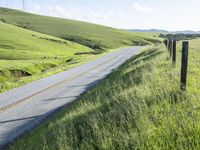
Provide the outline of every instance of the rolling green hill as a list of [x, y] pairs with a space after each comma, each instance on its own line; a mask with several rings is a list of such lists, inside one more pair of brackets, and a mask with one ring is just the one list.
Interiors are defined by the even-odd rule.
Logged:
[[99, 25], [84, 22], [45, 16], [37, 15], [16, 10], [4, 8], [0, 8], [0, 60], [0, 92], [10, 89], [47, 76], [73, 67], [100, 56], [100, 55], [93, 55], [103, 52], [101, 56], [109, 52], [108, 49], [113, 49], [125, 46], [140, 45], [150, 44], [160, 42], [160, 39], [157, 34], [147, 33], [130, 33], [125, 31]]
[[68, 57], [73, 55], [74, 53], [88, 51], [93, 51], [93, 50], [81, 45], [68, 41], [54, 37], [24, 29], [13, 26], [8, 24], [2, 23], [0, 23], [1, 36], [0, 37], [0, 59], [13, 60], [27, 60], [40, 59], [44, 57], [55, 59], [53, 58], [58, 57]]
[[[17, 84], [17, 79], [24, 77], [29, 77], [39, 73], [44, 72], [53, 67], [72, 61], [72, 59], [78, 59], [84, 57], [75, 54], [80, 53], [84, 53], [89, 54], [95, 52], [95, 51], [89, 48], [82, 45], [58, 38], [39, 33], [24, 29], [11, 25], [0, 22], [0, 92], [10, 86], [11, 82]], [[88, 55], [83, 55], [86, 56]]]
[[57, 18], [38, 15], [27, 13], [21, 11], [3, 8], [0, 8], [0, 21], [6, 23], [12, 24], [20, 27], [39, 32], [58, 37], [64, 39], [76, 42], [94, 49], [101, 49], [116, 48], [124, 46], [140, 45], [149, 44], [153, 42], [159, 42], [160, 39], [157, 37], [153, 37], [153, 34], [139, 33], [130, 33], [126, 31], [103, 26], [84, 22], [66, 19]]

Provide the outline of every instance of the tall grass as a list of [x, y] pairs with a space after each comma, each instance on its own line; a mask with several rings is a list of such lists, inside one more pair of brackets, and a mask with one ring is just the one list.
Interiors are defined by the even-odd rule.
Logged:
[[[199, 55], [198, 45], [195, 45], [196, 41], [191, 41], [195, 46], [191, 48], [190, 55], [190, 62], [188, 76], [188, 88], [186, 93], [179, 90], [180, 63], [178, 63], [176, 68], [172, 68], [167, 51], [161, 46], [156, 47], [149, 49], [134, 57], [99, 84], [93, 89], [82, 96], [66, 109], [64, 109], [42, 125], [13, 144], [10, 148], [19, 150], [22, 149], [47, 149], [51, 150], [60, 149], [200, 149], [200, 100], [199, 102], [200, 92], [199, 87], [200, 81], [198, 78], [200, 74], [199, 69], [200, 61], [196, 55]], [[177, 61], [180, 62], [180, 56]]]

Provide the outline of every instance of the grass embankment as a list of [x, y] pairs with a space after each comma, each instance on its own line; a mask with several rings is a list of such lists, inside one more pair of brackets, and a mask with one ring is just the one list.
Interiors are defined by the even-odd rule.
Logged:
[[58, 113], [52, 118], [47, 121], [42, 125], [13, 144], [11, 149], [65, 149], [199, 149], [200, 145], [199, 141], [200, 137], [200, 103], [199, 99], [200, 95], [200, 50], [199, 40], [190, 41], [191, 46], [189, 54], [188, 83], [187, 91], [182, 93], [179, 91], [180, 63], [180, 42], [178, 45], [178, 54], [177, 67], [173, 69], [169, 59], [169, 55], [163, 46], [152, 48], [134, 57], [99, 84], [93, 89], [82, 96], [68, 108]]
[[0, 8], [0, 21], [3, 22], [15, 25], [20, 27], [39, 32], [54, 36], [79, 43], [93, 49], [99, 50], [112, 49], [124, 46], [129, 46], [141, 44], [141, 45], [148, 44], [154, 42], [159, 42], [158, 34], [152, 34], [140, 33], [142, 34], [134, 33], [130, 33], [124, 30], [120, 30], [108, 27], [103, 26], [74, 20], [57, 18], [38, 15], [27, 13], [20, 11], [9, 9], [4, 8]]
[[[8, 89], [22, 84], [32, 80], [37, 77], [33, 75], [37, 75], [41, 73], [45, 74], [54, 72], [47, 72], [50, 68], [54, 68], [62, 64], [68, 64], [68, 66], [72, 65], [76, 62], [80, 62], [89, 57], [94, 56], [90, 53], [94, 53], [95, 51], [87, 47], [68, 41], [58, 38], [31, 31], [20, 28], [10, 25], [4, 23], [0, 23], [0, 29], [1, 33], [0, 40], [0, 92]], [[76, 53], [89, 53], [86, 55], [76, 55]], [[23, 82], [18, 80], [23, 78]]]

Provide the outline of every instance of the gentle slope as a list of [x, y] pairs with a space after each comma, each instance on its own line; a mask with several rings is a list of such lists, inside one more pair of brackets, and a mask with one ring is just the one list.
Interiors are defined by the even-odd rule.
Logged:
[[0, 29], [1, 33], [0, 40], [0, 92], [9, 87], [11, 83], [7, 82], [14, 82], [18, 79], [22, 77], [27, 77], [32, 76], [39, 73], [47, 71], [48, 69], [71, 61], [83, 57], [74, 54], [79, 53], [91, 53], [95, 51], [87, 47], [68, 41], [54, 37], [35, 32], [27, 30], [17, 27], [3, 23], [0, 23]]
[[[139, 34], [135, 33], [130, 33], [123, 30], [116, 29], [99, 25], [78, 21], [68, 19], [64, 19], [44, 16], [27, 13], [21, 11], [3, 8], [0, 8], [0, 21], [11, 24], [31, 30], [66, 39], [89, 47], [98, 50], [110, 48], [117, 48], [123, 46], [129, 46], [141, 44], [142, 45], [160, 41], [160, 39], [156, 37], [153, 37], [154, 34], [149, 35], [144, 33]], [[157, 34], [154, 35], [157, 36]]]

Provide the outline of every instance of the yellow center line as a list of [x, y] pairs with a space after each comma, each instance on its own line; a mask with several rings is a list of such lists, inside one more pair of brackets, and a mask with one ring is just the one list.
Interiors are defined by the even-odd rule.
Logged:
[[[67, 83], [75, 79], [76, 79], [81, 76], [88, 73], [89, 72], [94, 70], [100, 67], [109, 62], [110, 62], [120, 56], [121, 56], [121, 52], [119, 55], [112, 58], [105, 62], [90, 69], [89, 70], [82, 73], [69, 79], [67, 79], [56, 84], [49, 87], [38, 92], [27, 97], [16, 102], [4, 107], [0, 109], [0, 113], [4, 112], [16, 106], [21, 103], [26, 101], [31, 98], [42, 93], [43, 92], [55, 87], [61, 84]], [[123, 53], [124, 55], [124, 52]]]

